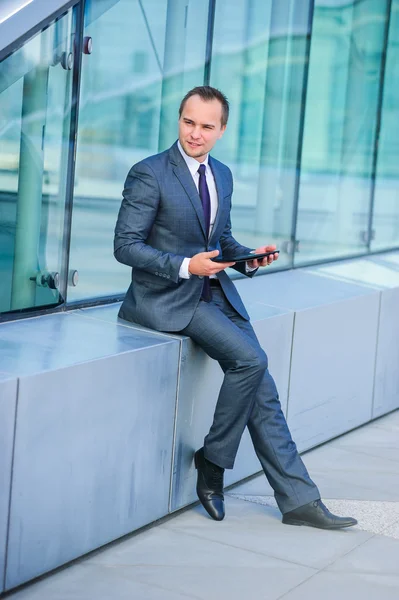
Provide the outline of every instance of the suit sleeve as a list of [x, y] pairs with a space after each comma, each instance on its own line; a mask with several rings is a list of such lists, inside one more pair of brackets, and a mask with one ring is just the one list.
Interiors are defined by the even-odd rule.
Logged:
[[166, 276], [177, 283], [179, 279], [179, 269], [185, 257], [171, 253], [163, 252], [152, 247], [146, 242], [156, 219], [160, 200], [159, 184], [150, 166], [142, 162], [132, 167], [127, 177], [123, 193], [123, 198], [115, 228], [114, 247], [114, 256], [118, 261], [131, 267], [138, 268], [156, 275]]
[[[231, 232], [231, 220], [230, 216], [231, 208], [231, 201], [230, 204], [230, 209], [228, 219], [224, 230], [219, 240], [222, 252], [222, 254], [229, 255], [246, 254], [252, 251], [252, 249], [248, 247], [241, 245], [233, 236]], [[258, 269], [256, 269], [249, 271], [246, 270], [246, 262], [238, 263], [231, 268], [251, 278], [256, 273]]]

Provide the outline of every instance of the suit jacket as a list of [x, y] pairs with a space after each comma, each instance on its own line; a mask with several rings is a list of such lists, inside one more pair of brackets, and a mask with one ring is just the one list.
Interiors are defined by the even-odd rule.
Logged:
[[[240, 245], [232, 236], [230, 217], [233, 182], [229, 168], [214, 158], [209, 157], [209, 164], [214, 176], [218, 197], [218, 209], [212, 231], [207, 240], [202, 204], [195, 183], [176, 142], [170, 149], [141, 161], [132, 167], [126, 179], [122, 202], [115, 229], [114, 254], [118, 261], [132, 267], [132, 280], [119, 313], [120, 317], [160, 331], [179, 331], [188, 325], [200, 300], [203, 284], [203, 277], [193, 275], [188, 279], [179, 279], [179, 270], [184, 258], [191, 257], [200, 252], [218, 249], [224, 254], [232, 255], [250, 251], [248, 247]], [[225, 272], [221, 271], [218, 277], [227, 299], [243, 318], [249, 319], [247, 312], [233, 283]], [[235, 268], [245, 274], [245, 263], [237, 264]]]

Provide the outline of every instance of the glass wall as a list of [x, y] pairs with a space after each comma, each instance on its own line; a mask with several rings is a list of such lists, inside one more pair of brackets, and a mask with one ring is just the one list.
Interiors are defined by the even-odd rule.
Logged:
[[392, 4], [383, 88], [381, 123], [379, 134], [375, 188], [371, 246], [373, 250], [380, 250], [389, 247], [399, 246], [399, 57], [398, 53], [399, 43], [399, 0], [392, 0]]
[[177, 113], [181, 98], [189, 88], [203, 84], [208, 15], [208, 3], [195, 0], [121, 0], [117, 1], [89, 0], [86, 4], [84, 36], [92, 38], [92, 53], [83, 55], [76, 164], [76, 171], [70, 259], [70, 269], [79, 271], [79, 285], [69, 290], [69, 301], [126, 292], [131, 272], [126, 267], [116, 262], [113, 256], [113, 232], [120, 204], [124, 181], [129, 170], [134, 163], [171, 145], [177, 139]]
[[[234, 178], [232, 229], [238, 240], [252, 247], [275, 242], [281, 251], [280, 260], [264, 272], [399, 247], [399, 63], [396, 50], [399, 44], [399, 0], [235, 0], [234, 5], [228, 0], [76, 0], [76, 7], [46, 25], [42, 31], [18, 46], [0, 64], [0, 313], [122, 296], [129, 285], [131, 271], [113, 258], [113, 234], [126, 176], [133, 163], [169, 147], [177, 137], [178, 106], [188, 89], [208, 82], [222, 90], [230, 99], [231, 115], [226, 132], [212, 153], [231, 168]], [[67, 276], [76, 270], [79, 274], [78, 286]], [[83, 26], [76, 15], [84, 7]], [[82, 46], [81, 58], [75, 53]]]
[[379, 104], [379, 94], [386, 33], [389, 20], [389, 0], [336, 1], [316, 0], [314, 11], [302, 154], [297, 229], [300, 251], [295, 256], [295, 264], [365, 253], [368, 248], [369, 215], [372, 198], [374, 157]]
[[298, 170], [297, 166], [300, 137], [310, 21], [310, 2], [306, 1], [299, 3], [294, 0], [237, 0], [233, 11], [229, 0], [217, 0], [216, 8], [211, 74], [211, 84], [221, 89], [231, 101], [231, 117], [225, 135], [215, 148], [215, 155], [232, 168], [235, 189], [233, 201], [232, 221], [235, 235], [243, 243], [252, 247], [275, 242], [281, 250], [280, 259], [273, 267], [289, 266], [292, 261], [291, 242]]
[[72, 46], [74, 31], [72, 10], [0, 62], [0, 298], [0, 312], [14, 311], [40, 306], [55, 305], [63, 300], [57, 290], [62, 269], [62, 245], [64, 225], [65, 196], [69, 144], [71, 105], [71, 83], [73, 59]]

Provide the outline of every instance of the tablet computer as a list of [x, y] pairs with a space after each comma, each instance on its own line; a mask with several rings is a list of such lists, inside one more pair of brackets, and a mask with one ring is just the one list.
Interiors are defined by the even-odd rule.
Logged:
[[234, 262], [236, 263], [241, 262], [245, 262], [249, 260], [258, 259], [264, 258], [275, 254], [279, 254], [279, 250], [269, 252], [256, 254], [255, 253], [251, 253], [234, 256], [220, 255], [211, 259], [213, 261], [218, 263], [227, 262]]

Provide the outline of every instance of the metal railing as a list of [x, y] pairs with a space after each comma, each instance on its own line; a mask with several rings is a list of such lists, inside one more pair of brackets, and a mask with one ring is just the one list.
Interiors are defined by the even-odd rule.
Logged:
[[78, 0], [3, 0], [0, 4], [0, 61], [2, 59], [24, 43], [24, 41], [33, 35], [38, 31], [50, 20], [54, 19], [66, 10], [78, 2]]

